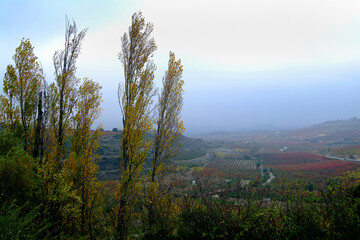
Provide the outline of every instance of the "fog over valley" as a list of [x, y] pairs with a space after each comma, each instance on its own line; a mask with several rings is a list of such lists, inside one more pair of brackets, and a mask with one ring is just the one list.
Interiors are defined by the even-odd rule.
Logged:
[[[347, 119], [358, 116], [360, 111], [356, 103], [360, 101], [360, 95], [358, 94], [360, 73], [359, 68], [360, 62], [351, 62], [347, 64], [291, 69], [287, 69], [259, 72], [222, 72], [199, 70], [186, 70], [186, 63], [184, 75], [185, 85], [184, 104], [182, 115], [186, 130], [185, 135], [192, 136], [207, 132], [222, 131], [279, 130], [304, 127], [330, 120]], [[110, 130], [115, 127], [121, 128], [120, 121], [121, 115], [117, 100], [115, 79], [112, 84], [103, 85], [103, 113], [98, 122], [103, 124], [104, 128]], [[156, 75], [161, 76], [163, 71], [158, 70]]]

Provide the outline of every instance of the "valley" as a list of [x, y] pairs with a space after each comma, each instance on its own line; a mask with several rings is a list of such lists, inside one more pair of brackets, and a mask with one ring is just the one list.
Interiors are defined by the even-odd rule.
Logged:
[[[262, 184], [275, 186], [285, 178], [289, 182], [304, 181], [308, 183], [319, 183], [324, 182], [333, 177], [343, 176], [360, 168], [360, 120], [355, 119], [331, 121], [305, 128], [288, 131], [257, 131], [244, 133], [236, 132], [223, 132], [203, 134], [195, 138], [182, 137], [179, 152], [168, 164], [173, 166], [171, 174], [179, 176], [189, 185], [198, 176], [211, 178], [218, 183], [222, 182], [247, 181], [258, 182]], [[98, 178], [103, 181], [119, 179], [119, 146], [120, 132], [114, 132], [104, 131], [101, 142]], [[152, 151], [150, 151], [145, 164], [145, 173], [150, 167], [150, 162]], [[146, 138], [152, 139], [151, 133]]]

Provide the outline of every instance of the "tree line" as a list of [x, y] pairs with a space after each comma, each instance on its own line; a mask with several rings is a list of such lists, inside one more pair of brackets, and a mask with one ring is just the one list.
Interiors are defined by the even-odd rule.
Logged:
[[[8, 65], [3, 80], [3, 93], [0, 97], [0, 114], [2, 146], [0, 176], [2, 180], [0, 203], [4, 206], [38, 206], [36, 217], [37, 221], [44, 220], [47, 224], [41, 233], [44, 238], [79, 234], [95, 238], [103, 221], [104, 200], [101, 190], [101, 183], [96, 179], [99, 142], [101, 135], [100, 127], [91, 130], [95, 120], [101, 115], [101, 85], [87, 77], [79, 78], [76, 74], [76, 63], [88, 29], [78, 30], [76, 23], [66, 18], [65, 39], [64, 49], [56, 51], [53, 57], [55, 81], [49, 84], [45, 79], [41, 65], [34, 53], [34, 48], [29, 39], [23, 38], [13, 57], [14, 64]], [[175, 154], [178, 149], [177, 139], [185, 131], [180, 117], [183, 101], [182, 61], [176, 59], [174, 53], [170, 52], [168, 67], [163, 78], [163, 87], [158, 94], [154, 84], [156, 66], [152, 58], [157, 47], [152, 37], [153, 25], [146, 22], [140, 11], [133, 15], [129, 30], [121, 39], [121, 50], [119, 56], [124, 72], [124, 82], [118, 85], [118, 99], [122, 114], [123, 131], [120, 146], [120, 180], [114, 196], [116, 202], [110, 212], [113, 217], [113, 236], [117, 239], [127, 239], [129, 224], [135, 216], [134, 208], [138, 202], [143, 182], [146, 182], [146, 199], [168, 197], [155, 194], [159, 187], [159, 174], [165, 169], [164, 162]], [[144, 162], [150, 148], [154, 149], [151, 171], [145, 176], [142, 175]], [[147, 208], [150, 226], [159, 205], [144, 203]], [[153, 143], [143, 137], [150, 131], [154, 131], [155, 139]], [[154, 99], [157, 94], [158, 98], [157, 104]]]

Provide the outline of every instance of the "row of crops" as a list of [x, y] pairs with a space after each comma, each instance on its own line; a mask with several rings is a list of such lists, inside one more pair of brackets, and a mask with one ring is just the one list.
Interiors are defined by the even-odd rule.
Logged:
[[[346, 161], [334, 160], [324, 156], [305, 152], [294, 152], [292, 153], [263, 153], [258, 156], [262, 159], [262, 167], [275, 169], [283, 171], [289, 171], [293, 172], [308, 171], [314, 176], [320, 175], [324, 175], [324, 169], [327, 169], [326, 173], [332, 173], [331, 176], [340, 174], [343, 172], [354, 170], [359, 168], [360, 164]], [[257, 163], [261, 163], [259, 161], [252, 159], [244, 159], [244, 156], [237, 154], [215, 153], [216, 159], [215, 161], [208, 164], [204, 167], [204, 172], [208, 173], [216, 172], [219, 176], [229, 174], [249, 172], [258, 173], [257, 168]], [[320, 172], [318, 175], [316, 171]]]
[[220, 159], [211, 163], [206, 166], [207, 168], [211, 168], [218, 169], [222, 171], [236, 171], [251, 170], [255, 170], [257, 169], [256, 162], [255, 160], [247, 160], [231, 159], [233, 160], [227, 159]]

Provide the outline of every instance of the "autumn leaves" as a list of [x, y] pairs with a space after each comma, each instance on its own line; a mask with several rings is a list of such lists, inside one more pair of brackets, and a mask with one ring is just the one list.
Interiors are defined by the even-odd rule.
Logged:
[[[124, 71], [124, 83], [120, 83], [118, 89], [118, 99], [122, 114], [123, 130], [121, 144], [120, 173], [120, 181], [115, 196], [117, 200], [116, 212], [117, 216], [116, 229], [116, 239], [126, 239], [128, 234], [130, 224], [134, 216], [134, 209], [138, 201], [141, 191], [141, 185], [144, 181], [147, 188], [144, 206], [146, 210], [148, 223], [151, 228], [158, 217], [159, 208], [159, 203], [172, 197], [165, 194], [155, 194], [159, 189], [159, 179], [155, 177], [164, 169], [164, 162], [172, 157], [177, 150], [177, 139], [184, 131], [183, 123], [180, 119], [180, 113], [182, 108], [183, 82], [181, 78], [183, 69], [180, 61], [175, 61], [175, 55], [171, 52], [168, 69], [163, 79], [163, 87], [155, 111], [155, 119], [152, 115], [154, 111], [153, 106], [153, 98], [156, 93], [154, 86], [154, 73], [156, 68], [152, 58], [154, 52], [157, 48], [154, 39], [150, 37], [153, 30], [153, 25], [146, 22], [140, 11], [132, 15], [132, 23], [128, 32], [122, 36], [122, 50], [119, 54], [119, 58], [123, 65]], [[152, 158], [152, 167], [147, 177], [140, 178], [150, 147], [154, 147], [154, 154]], [[155, 140], [153, 144], [145, 138], [145, 134], [151, 130], [155, 131]], [[155, 197], [156, 201], [146, 201]]]
[[[100, 127], [95, 130], [90, 130], [95, 120], [101, 116], [101, 85], [88, 78], [79, 79], [76, 75], [76, 64], [87, 29], [79, 31], [74, 21], [66, 19], [65, 40], [64, 49], [55, 52], [53, 59], [55, 71], [55, 81], [50, 84], [46, 81], [41, 66], [33, 52], [34, 48], [28, 39], [23, 39], [14, 56], [14, 64], [8, 66], [4, 79], [3, 90], [4, 94], [0, 96], [0, 121], [6, 132], [10, 132], [22, 142], [23, 149], [30, 155], [36, 164], [30, 170], [38, 179], [35, 194], [36, 202], [41, 203], [41, 215], [43, 219], [51, 219], [51, 234], [57, 236], [63, 233], [73, 235], [77, 232], [93, 238], [95, 230], [99, 232], [99, 222], [115, 221], [108, 226], [114, 226], [110, 231], [116, 239], [126, 239], [129, 233], [129, 228], [135, 216], [139, 196], [145, 196], [144, 211], [149, 226], [153, 227], [157, 220], [161, 220], [160, 210], [168, 209], [170, 216], [174, 202], [169, 205], [169, 199], [173, 198], [169, 192], [162, 192], [161, 175], [165, 168], [164, 163], [178, 151], [178, 138], [185, 131], [180, 115], [183, 103], [183, 83], [182, 77], [183, 67], [180, 60], [176, 60], [174, 53], [170, 53], [168, 68], [163, 79], [163, 87], [158, 96], [157, 105], [154, 100], [157, 93], [154, 82], [156, 66], [152, 59], [153, 54], [157, 47], [152, 37], [153, 25], [146, 22], [140, 11], [133, 15], [129, 32], [124, 34], [121, 40], [121, 50], [119, 57], [124, 69], [124, 80], [118, 87], [118, 100], [121, 108], [123, 125], [120, 158], [120, 179], [115, 196], [116, 203], [112, 205], [112, 215], [103, 216], [103, 197], [101, 193], [101, 183], [97, 181], [96, 175], [98, 168], [96, 163], [101, 134]], [[150, 156], [152, 163], [152, 167], [144, 174], [144, 162]], [[145, 138], [145, 133], [154, 132], [154, 143]], [[156, 203], [163, 203], [156, 207]]]

